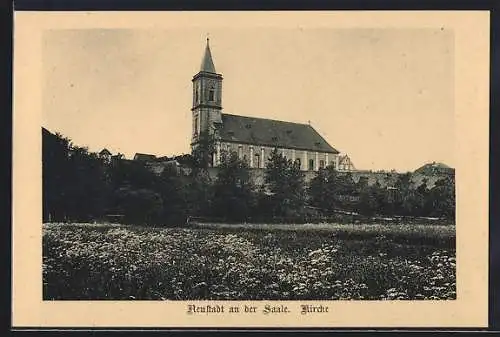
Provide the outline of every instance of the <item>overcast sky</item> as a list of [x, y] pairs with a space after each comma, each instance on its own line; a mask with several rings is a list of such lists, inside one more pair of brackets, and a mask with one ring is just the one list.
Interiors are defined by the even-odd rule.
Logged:
[[263, 28], [241, 29], [178, 28], [167, 30], [111, 30], [93, 29], [48, 31], [44, 34], [43, 49], [43, 126], [54, 132], [59, 132], [95, 152], [107, 147], [112, 153], [121, 152], [129, 159], [137, 152], [164, 155], [188, 153], [191, 133], [191, 77], [199, 71], [208, 32], [216, 70], [223, 75], [223, 111], [234, 114], [283, 120], [312, 124], [334, 148], [349, 155], [358, 169], [413, 170], [427, 162], [438, 161], [454, 166], [453, 55], [453, 35], [451, 31], [438, 29], [315, 29]]

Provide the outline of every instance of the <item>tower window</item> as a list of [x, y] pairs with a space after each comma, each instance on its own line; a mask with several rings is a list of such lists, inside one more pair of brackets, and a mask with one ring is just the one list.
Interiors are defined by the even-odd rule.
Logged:
[[197, 135], [198, 127], [198, 116], [195, 116], [194, 119], [194, 127], [193, 134], [196, 135]]
[[259, 154], [255, 154], [255, 160], [257, 169], [258, 167], [259, 169], [261, 165], [260, 160], [260, 156]]
[[209, 91], [209, 101], [214, 101], [214, 92], [215, 92], [213, 88], [212, 87]]

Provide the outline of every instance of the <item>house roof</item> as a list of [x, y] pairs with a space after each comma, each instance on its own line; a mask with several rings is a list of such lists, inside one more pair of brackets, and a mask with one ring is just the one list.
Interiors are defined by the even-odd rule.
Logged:
[[143, 161], [149, 161], [157, 159], [155, 155], [139, 153], [136, 153], [134, 156], [134, 160]]
[[98, 153], [101, 155], [111, 155], [111, 152], [105, 148]]
[[222, 116], [222, 128], [219, 133], [222, 141], [226, 141], [275, 147], [334, 153], [340, 153], [330, 145], [311, 125], [260, 118], [241, 116], [223, 113]]
[[350, 162], [350, 157], [349, 159], [348, 155], [341, 155], [343, 156], [339, 156], [339, 163], [344, 164], [342, 163], [346, 163], [346, 164]]
[[215, 67], [213, 62], [209, 45], [209, 40], [207, 37], [207, 42], [204, 55], [200, 69], [203, 72], [216, 73]]
[[454, 173], [454, 169], [442, 163], [436, 162], [431, 162], [433, 163], [428, 163], [422, 166], [414, 171], [415, 173], [426, 174], [446, 174], [446, 173], [450, 174]]
[[354, 166], [352, 161], [348, 155], [346, 154], [347, 155], [340, 156], [339, 159], [339, 164], [342, 165], [347, 165], [351, 166], [352, 169], [354, 169]]

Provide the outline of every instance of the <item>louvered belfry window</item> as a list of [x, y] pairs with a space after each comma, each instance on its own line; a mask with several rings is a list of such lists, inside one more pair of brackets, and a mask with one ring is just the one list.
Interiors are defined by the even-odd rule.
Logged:
[[194, 119], [194, 127], [193, 134], [196, 135], [197, 135], [198, 127], [198, 116], [196, 115]]

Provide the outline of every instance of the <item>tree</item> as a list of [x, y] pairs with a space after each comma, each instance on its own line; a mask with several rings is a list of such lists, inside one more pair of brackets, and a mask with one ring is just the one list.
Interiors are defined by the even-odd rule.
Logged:
[[400, 174], [395, 184], [396, 190], [394, 202], [394, 208], [395, 212], [399, 215], [411, 215], [413, 212], [413, 206], [411, 198], [412, 198], [411, 183], [411, 173]]
[[431, 206], [431, 215], [434, 216], [444, 217], [454, 219], [455, 217], [456, 200], [455, 189], [455, 180], [454, 176], [446, 176], [446, 177], [437, 181], [434, 186], [429, 192], [429, 202]]
[[310, 201], [313, 206], [318, 207], [324, 210], [329, 211], [333, 210], [339, 206], [339, 197], [342, 192], [343, 185], [341, 179], [333, 166], [327, 166], [327, 167], [318, 171], [316, 176], [309, 182], [309, 191]]
[[67, 184], [71, 182], [69, 175], [71, 171], [69, 164], [69, 154], [71, 146], [71, 140], [58, 133], [54, 134], [42, 127], [42, 173], [43, 213], [43, 221], [62, 221], [68, 217], [66, 203], [68, 202], [67, 193]]
[[214, 187], [214, 199], [213, 210], [215, 215], [223, 217], [229, 220], [238, 221], [246, 220], [250, 217], [256, 202], [254, 191], [254, 187], [252, 183], [249, 171], [249, 167], [246, 161], [240, 160], [235, 152], [224, 152], [221, 156], [221, 161], [216, 181]]
[[118, 210], [125, 216], [125, 222], [133, 224], [140, 224], [144, 225], [160, 223], [163, 212], [163, 201], [159, 193], [148, 189], [133, 189], [129, 187], [124, 187], [119, 189], [115, 193], [116, 201], [118, 206]]
[[304, 214], [305, 198], [305, 190], [304, 175], [300, 170], [299, 164], [287, 159], [275, 149], [271, 153], [269, 160], [266, 165], [265, 174], [265, 181], [271, 194], [270, 200], [272, 205], [272, 212], [274, 216], [295, 217]]
[[191, 216], [201, 216], [209, 214], [211, 209], [213, 197], [213, 184], [208, 172], [206, 169], [193, 169], [185, 186], [186, 188], [186, 212]]
[[131, 186], [137, 189], [143, 188], [146, 189], [154, 189], [158, 180], [155, 174], [141, 163], [136, 161], [119, 160], [110, 168], [111, 182], [114, 189], [117, 189], [124, 186]]
[[212, 165], [213, 157], [216, 151], [215, 147], [216, 143], [214, 136], [205, 131], [202, 131], [199, 136], [198, 141], [193, 149], [192, 154], [192, 160], [193, 170], [206, 169]]
[[417, 216], [426, 216], [430, 214], [428, 207], [429, 192], [427, 188], [427, 179], [424, 178], [422, 182], [416, 189], [413, 194], [412, 202], [413, 206], [413, 211], [412, 215]]
[[67, 201], [65, 206], [71, 219], [82, 221], [95, 220], [103, 217], [108, 204], [110, 189], [106, 166], [96, 153], [89, 152], [87, 148], [71, 145], [68, 157], [68, 169], [67, 176], [68, 180], [65, 185], [66, 195]]
[[366, 180], [360, 179], [357, 185], [357, 189], [359, 194], [358, 212], [365, 215], [369, 215], [380, 214], [384, 213], [386, 201], [386, 194], [384, 190], [378, 182], [370, 186]]
[[179, 175], [176, 170], [166, 168], [160, 175], [159, 180], [158, 189], [163, 202], [163, 212], [162, 219], [165, 224], [176, 225], [184, 224], [185, 220], [188, 215], [188, 184], [185, 178]]

